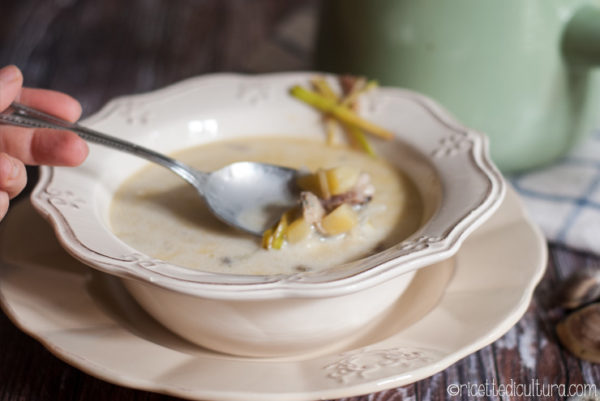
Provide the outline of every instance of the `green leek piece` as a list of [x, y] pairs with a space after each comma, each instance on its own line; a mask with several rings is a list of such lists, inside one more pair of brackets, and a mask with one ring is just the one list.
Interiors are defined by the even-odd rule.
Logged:
[[364, 151], [372, 157], [377, 158], [377, 155], [374, 149], [369, 142], [366, 137], [362, 130], [356, 127], [348, 125], [345, 125], [345, 128], [348, 134], [360, 149]]
[[326, 128], [326, 141], [327, 145], [331, 146], [335, 144], [336, 140], [336, 122], [326, 115], [324, 123]]
[[283, 245], [288, 225], [288, 211], [282, 215], [282, 216], [278, 223], [274, 227], [267, 230], [263, 233], [262, 244], [263, 248], [268, 250], [273, 249], [279, 250]]
[[296, 85], [290, 91], [293, 96], [318, 109], [329, 114], [338, 120], [347, 124], [361, 129], [374, 135], [388, 140], [393, 138], [394, 134], [383, 128], [361, 118], [348, 108], [339, 104], [335, 101], [327, 98], [315, 92], [306, 89], [300, 86]]
[[[336, 102], [339, 102], [339, 98], [325, 79], [321, 77], [316, 77], [311, 80], [311, 82], [315, 90], [323, 96], [327, 98]], [[336, 130], [336, 126], [335, 121], [328, 115], [324, 115], [324, 122], [326, 129], [326, 143], [330, 146], [335, 144]]]
[[317, 77], [313, 79], [312, 78], [311, 82], [316, 91], [325, 97], [331, 100], [338, 102], [339, 98], [325, 79], [321, 77]]
[[266, 230], [263, 234], [262, 241], [262, 247], [265, 249], [271, 249], [273, 240], [273, 231], [275, 231], [271, 228]]

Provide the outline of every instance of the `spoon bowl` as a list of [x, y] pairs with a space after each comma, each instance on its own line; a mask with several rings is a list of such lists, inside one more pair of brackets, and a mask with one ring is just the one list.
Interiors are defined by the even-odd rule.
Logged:
[[275, 224], [282, 214], [297, 204], [299, 197], [299, 192], [296, 184], [297, 170], [269, 164], [243, 161], [231, 164], [208, 175], [204, 184], [204, 197], [209, 207], [214, 214], [225, 222], [251, 234], [260, 235], [267, 229]]
[[179, 176], [193, 186], [200, 196], [204, 198], [210, 210], [223, 222], [248, 233], [259, 236], [268, 228], [273, 225], [284, 212], [298, 203], [298, 189], [296, 185], [297, 170], [265, 163], [249, 162], [238, 162], [224, 167], [214, 172], [204, 172], [162, 154], [127, 141], [107, 135], [18, 103], [13, 102], [7, 112], [0, 113], [0, 123], [29, 128], [46, 128], [73, 131], [86, 141], [98, 144], [134, 155], [163, 166]]

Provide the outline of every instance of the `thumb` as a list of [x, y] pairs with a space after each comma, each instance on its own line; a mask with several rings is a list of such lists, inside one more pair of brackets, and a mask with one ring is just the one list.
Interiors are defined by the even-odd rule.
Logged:
[[0, 111], [4, 111], [19, 94], [22, 86], [23, 78], [21, 71], [15, 65], [10, 65], [0, 69]]

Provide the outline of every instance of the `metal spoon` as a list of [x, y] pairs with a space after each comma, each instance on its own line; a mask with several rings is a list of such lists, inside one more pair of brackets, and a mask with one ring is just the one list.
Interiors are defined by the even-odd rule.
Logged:
[[261, 235], [267, 228], [271, 227], [282, 214], [298, 203], [298, 190], [295, 183], [298, 172], [293, 169], [269, 164], [252, 162], [236, 162], [214, 172], [202, 172], [162, 154], [127, 141], [110, 136], [48, 114], [18, 103], [12, 103], [7, 111], [0, 113], [0, 123], [32, 128], [47, 128], [73, 131], [86, 141], [98, 144], [141, 157], [165, 167], [181, 177], [195, 188], [200, 196], [204, 198], [211, 211], [223, 222], [254, 235]]

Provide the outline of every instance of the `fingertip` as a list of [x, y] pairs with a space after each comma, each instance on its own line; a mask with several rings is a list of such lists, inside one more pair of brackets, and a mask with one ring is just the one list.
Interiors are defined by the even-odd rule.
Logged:
[[39, 164], [55, 166], [65, 166], [70, 167], [79, 165], [84, 161], [88, 153], [87, 143], [76, 134], [70, 131], [59, 131], [39, 129], [34, 132], [30, 145], [29, 156], [27, 160], [31, 160], [31, 164]]
[[13, 82], [22, 83], [23, 76], [21, 71], [16, 65], [12, 64], [4, 67], [0, 69], [0, 77], [2, 77], [1, 81], [5, 83]]
[[9, 107], [12, 101], [18, 96], [22, 86], [23, 78], [22, 74], [19, 68], [14, 65], [10, 65], [0, 69], [0, 111], [4, 110]]
[[19, 101], [31, 107], [36, 108], [45, 112], [51, 114], [69, 121], [77, 121], [80, 117], [82, 113], [82, 107], [78, 100], [67, 94], [52, 90], [33, 88], [23, 88], [19, 96]]
[[71, 96], [65, 93], [61, 94], [64, 98], [62, 102], [63, 111], [64, 117], [66, 120], [74, 122], [78, 120], [81, 116], [82, 112], [82, 107], [79, 101]]
[[0, 186], [8, 181], [12, 180], [18, 176], [18, 168], [14, 161], [12, 157], [5, 153], [0, 153]]
[[27, 177], [25, 165], [19, 160], [5, 153], [0, 153], [0, 191], [7, 193], [10, 199], [14, 198], [16, 196], [25, 188], [27, 181]]
[[67, 132], [68, 136], [66, 140], [64, 151], [65, 163], [66, 166], [77, 166], [84, 162], [87, 157], [89, 153], [89, 148], [87, 143], [81, 138], [77, 135], [71, 132]]

